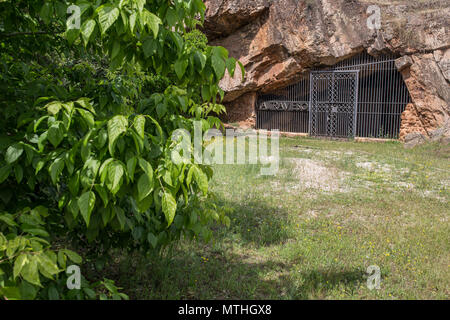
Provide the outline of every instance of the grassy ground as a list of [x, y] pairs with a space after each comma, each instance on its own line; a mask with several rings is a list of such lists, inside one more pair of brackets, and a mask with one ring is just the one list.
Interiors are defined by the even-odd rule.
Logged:
[[[450, 263], [449, 192], [450, 174], [449, 147], [429, 145], [406, 151], [400, 143], [364, 143], [318, 140], [303, 138], [283, 138], [280, 143], [281, 161], [280, 170], [276, 176], [261, 176], [258, 165], [216, 165], [212, 187], [221, 205], [233, 209], [231, 228], [218, 228], [214, 243], [204, 244], [183, 242], [175, 250], [173, 260], [152, 263], [126, 258], [120, 264], [124, 275], [119, 282], [133, 298], [158, 299], [411, 299], [448, 299], [450, 291]], [[381, 289], [368, 290], [366, 270], [372, 264], [381, 268]]]

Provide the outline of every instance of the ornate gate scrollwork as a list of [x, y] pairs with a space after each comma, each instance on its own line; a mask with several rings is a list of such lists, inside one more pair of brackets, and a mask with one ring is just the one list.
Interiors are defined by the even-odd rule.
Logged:
[[309, 110], [310, 120], [310, 135], [315, 136], [321, 136], [351, 138], [355, 136], [356, 130], [356, 120], [358, 96], [358, 75], [359, 71], [319, 71], [311, 73], [310, 102]]

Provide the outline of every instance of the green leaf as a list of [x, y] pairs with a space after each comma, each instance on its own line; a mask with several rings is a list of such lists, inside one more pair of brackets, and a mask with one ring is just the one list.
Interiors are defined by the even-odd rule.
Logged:
[[76, 101], [75, 102], [83, 108], [89, 111], [94, 115], [96, 114], [95, 110], [91, 103], [89, 98], [81, 98]]
[[59, 176], [60, 176], [63, 170], [65, 165], [64, 160], [60, 157], [59, 157], [50, 165], [49, 170], [50, 174], [53, 184], [57, 184], [59, 180]]
[[187, 186], [191, 186], [189, 185], [191, 184], [194, 172], [196, 169], [196, 167], [195, 166], [191, 166], [189, 170], [186, 178], [186, 182]]
[[134, 122], [134, 127], [141, 138], [145, 138], [145, 116], [141, 115], [139, 115], [135, 117]]
[[138, 211], [141, 213], [143, 213], [147, 211], [151, 206], [153, 203], [153, 195], [150, 195], [141, 201], [139, 201], [136, 203]]
[[95, 183], [98, 173], [100, 165], [100, 161], [93, 158], [89, 158], [86, 162], [80, 175], [80, 179], [81, 183], [84, 188], [91, 188]]
[[118, 221], [120, 225], [122, 230], [123, 230], [125, 226], [126, 218], [123, 209], [117, 206], [116, 205], [113, 209], [117, 218]]
[[235, 70], [236, 66], [236, 59], [232, 58], [227, 59], [226, 66], [231, 77], [235, 76], [234, 75]]
[[108, 167], [108, 174], [106, 184], [108, 188], [114, 196], [118, 191], [119, 191], [122, 184], [124, 171], [123, 167], [119, 162], [115, 161], [115, 162], [110, 163]]
[[179, 33], [175, 32], [170, 32], [170, 35], [172, 39], [176, 45], [179, 52], [181, 52], [183, 48], [183, 43], [184, 43], [183, 39]]
[[204, 69], [206, 64], [206, 60], [207, 60], [205, 55], [201, 52], [197, 50], [194, 55], [194, 62], [197, 69], [200, 72]]
[[74, 196], [76, 196], [77, 195], [79, 191], [80, 181], [80, 171], [78, 171], [74, 174], [73, 174], [69, 181], [68, 186], [70, 193]]
[[146, 1], [147, 0], [134, 0], [135, 5], [136, 4], [139, 11], [140, 12], [142, 12], [144, 8]]
[[114, 156], [114, 150], [116, 143], [117, 140], [121, 134], [127, 131], [128, 121], [126, 117], [122, 115], [118, 115], [109, 120], [108, 123], [108, 127], [109, 145], [109, 149], [111, 156]]
[[223, 47], [219, 46], [214, 46], [216, 47], [212, 47], [212, 52], [211, 50], [212, 55], [216, 56], [222, 59], [223, 60], [227, 60], [228, 58], [228, 54], [229, 54], [227, 50]]
[[200, 189], [204, 194], [205, 195], [207, 194], [208, 190], [208, 180], [207, 176], [200, 168], [196, 167], [195, 166], [194, 173], [194, 178]]
[[142, 47], [145, 57], [147, 58], [157, 53], [157, 41], [151, 38], [152, 37], [147, 37], [147, 38], [143, 43]]
[[144, 12], [143, 10], [141, 17], [143, 16], [144, 23], [151, 29], [154, 35], [154, 37], [155, 39], [158, 35], [159, 30], [159, 26], [161, 23], [161, 19], [152, 13], [146, 10]]
[[53, 286], [50, 286], [48, 290], [48, 294], [49, 300], [59, 300], [59, 294], [56, 288], [52, 285]]
[[8, 148], [5, 155], [5, 161], [9, 164], [11, 164], [15, 162], [22, 154], [24, 150], [22, 145], [18, 143], [15, 143]]
[[0, 221], [2, 221], [9, 225], [10, 226], [15, 227], [13, 226], [17, 226], [17, 224], [14, 220], [12, 215], [10, 214], [5, 213], [1, 215], [0, 216]]
[[130, 14], [129, 20], [130, 30], [133, 34], [134, 32], [134, 31], [136, 23], [137, 14], [135, 12], [131, 15]]
[[13, 277], [15, 280], [20, 273], [25, 265], [27, 264], [28, 260], [28, 255], [26, 254], [20, 254], [16, 259], [14, 263], [13, 273]]
[[45, 120], [49, 118], [49, 116], [42, 116], [42, 117], [37, 120], [37, 121], [35, 120], [34, 128], [34, 132], [36, 132], [40, 124]]
[[21, 167], [18, 163], [14, 168], [15, 175], [17, 183], [21, 184], [19, 183], [22, 181], [23, 177], [23, 170], [22, 165]]
[[98, 11], [99, 22], [101, 31], [102, 35], [103, 34], [111, 27], [118, 18], [120, 13], [119, 9], [110, 4], [106, 4], [106, 5], [101, 6]]
[[118, 55], [120, 52], [121, 47], [120, 46], [120, 42], [116, 40], [117, 41], [114, 41], [111, 52], [110, 56], [111, 60], [114, 60]]
[[98, 194], [99, 194], [104, 204], [104, 208], [105, 207], [107, 206], [109, 201], [107, 192], [105, 188], [100, 185], [95, 185], [95, 189]]
[[169, 8], [167, 11], [166, 15], [165, 17], [169, 26], [174, 26], [178, 22], [179, 18], [177, 14], [176, 9], [172, 8]]
[[43, 237], [49, 237], [49, 236], [48, 232], [42, 229], [38, 228], [33, 228], [27, 229], [29, 228], [23, 228], [23, 231], [32, 235]]
[[20, 291], [20, 295], [21, 295], [20, 299], [25, 300], [34, 300], [36, 297], [38, 290], [37, 288], [28, 282], [26, 281], [22, 281], [19, 287]]
[[26, 297], [23, 297], [22, 293], [21, 292], [17, 286], [12, 287], [8, 287], [4, 286], [6, 287], [0, 287], [0, 296], [6, 297], [9, 300], [15, 300], [26, 299]]
[[164, 103], [160, 103], [156, 106], [156, 110], [159, 118], [163, 117], [166, 113], [167, 112], [167, 108], [165, 104]]
[[74, 263], [76, 264], [80, 264], [82, 263], [82, 259], [78, 254], [73, 251], [67, 249], [63, 249], [64, 254]]
[[[45, 108], [47, 108], [48, 113], [54, 116], [58, 114], [62, 107], [62, 106], [61, 102], [57, 101], [53, 101], [46, 105]], [[39, 125], [38, 123], [36, 127]]]
[[245, 81], [245, 69], [243, 65], [240, 61], [237, 61], [238, 64], [241, 70], [242, 76], [242, 81]]
[[147, 175], [152, 176], [153, 176], [153, 169], [150, 163], [144, 159], [143, 158], [139, 158], [139, 165], [140, 167]]
[[138, 201], [141, 201], [149, 195], [153, 189], [153, 175], [150, 175], [146, 173], [143, 173], [140, 178], [139, 178], [137, 187], [138, 189]]
[[46, 254], [39, 254], [38, 256], [37, 254], [38, 264], [39, 269], [44, 275], [48, 275], [47, 277], [51, 279], [53, 275], [54, 275], [60, 272], [60, 271], [57, 266], [56, 262], [52, 261]]
[[216, 55], [213, 55], [211, 58], [211, 63], [214, 71], [218, 79], [222, 79], [225, 73], [225, 70], [226, 66], [224, 61], [223, 58], [220, 57]]
[[96, 24], [95, 20], [91, 19], [85, 21], [81, 27], [81, 33], [86, 46], [88, 44], [91, 36], [95, 28]]
[[84, 109], [80, 108], [75, 108], [76, 110], [82, 117], [86, 122], [89, 127], [94, 127], [95, 123], [94, 117], [92, 113]]
[[9, 176], [11, 172], [11, 166], [9, 165], [7, 165], [0, 168], [0, 183], [3, 183]]
[[147, 239], [149, 243], [154, 247], [152, 248], [156, 248], [158, 240], [156, 236], [153, 233], [149, 232], [147, 236]]
[[64, 128], [62, 123], [58, 121], [59, 122], [56, 122], [49, 128], [48, 133], [48, 139], [52, 144], [55, 148], [60, 144], [64, 137]]
[[65, 33], [65, 37], [69, 44], [70, 45], [72, 45], [78, 37], [80, 33], [80, 29], [73, 28], [71, 29], [67, 29]]
[[83, 194], [78, 200], [78, 206], [87, 226], [89, 226], [89, 225], [91, 214], [94, 208], [96, 199], [95, 193], [91, 191], [88, 191]]
[[89, 288], [83, 288], [83, 290], [88, 297], [93, 300], [96, 299], [96, 295], [95, 291]]
[[209, 101], [211, 97], [210, 90], [210, 86], [208, 85], [203, 85], [201, 91], [202, 97], [204, 101]]
[[108, 139], [108, 134], [106, 130], [105, 129], [101, 129], [98, 133], [96, 138], [95, 139], [95, 144], [97, 148], [98, 149], [102, 149], [105, 145]]
[[42, 6], [39, 14], [42, 20], [45, 24], [49, 24], [52, 18], [53, 10], [53, 4], [49, 2], [45, 2], [43, 6]]
[[23, 267], [21, 271], [21, 274], [24, 279], [30, 283], [34, 285], [41, 286], [38, 270], [38, 263], [37, 256], [31, 256], [29, 260]]
[[66, 267], [66, 258], [62, 250], [59, 250], [57, 255], [57, 259], [59, 264], [61, 268], [65, 269]]
[[172, 194], [168, 193], [169, 192], [164, 192], [162, 199], [162, 209], [169, 227], [171, 225], [175, 216], [176, 211], [177, 207], [177, 204]]
[[183, 59], [176, 61], [176, 63], [174, 65], [175, 71], [179, 79], [181, 79], [185, 73], [186, 69], [188, 65], [188, 60], [184, 59]]
[[128, 175], [132, 182], [134, 180], [134, 176], [135, 170], [137, 163], [137, 158], [135, 157], [131, 157], [127, 162], [127, 169]]
[[45, 144], [44, 144], [47, 139], [48, 133], [47, 131], [43, 133], [39, 136], [38, 141], [38, 145], [39, 151], [43, 151], [43, 150], [45, 146]]
[[110, 159], [105, 160], [101, 166], [99, 170], [100, 174], [100, 180], [102, 184], [106, 182], [107, 177], [108, 173], [108, 168], [109, 164], [113, 162], [115, 160], [112, 158], [108, 158]]

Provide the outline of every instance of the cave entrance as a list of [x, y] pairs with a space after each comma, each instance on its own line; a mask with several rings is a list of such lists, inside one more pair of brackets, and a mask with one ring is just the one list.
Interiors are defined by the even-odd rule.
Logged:
[[400, 131], [401, 115], [411, 100], [408, 90], [401, 75], [395, 67], [396, 55], [383, 55], [374, 57], [364, 52], [330, 67], [318, 68], [302, 76], [296, 83], [269, 93], [259, 94], [256, 109], [256, 129], [278, 130], [285, 132], [307, 133], [313, 136], [342, 137], [356, 137], [398, 139]]

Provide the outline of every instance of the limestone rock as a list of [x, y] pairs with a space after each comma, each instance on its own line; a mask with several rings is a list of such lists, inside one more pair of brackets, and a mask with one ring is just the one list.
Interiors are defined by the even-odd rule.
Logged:
[[416, 132], [415, 132], [408, 134], [405, 138], [405, 143], [404, 147], [407, 148], [413, 148], [416, 146], [423, 144], [427, 142], [427, 138], [423, 134]]
[[450, 142], [450, 120], [447, 120], [445, 124], [441, 127], [435, 130], [430, 133], [430, 137], [431, 141], [435, 142], [439, 142], [443, 144], [449, 144]]
[[413, 64], [409, 67], [402, 70], [401, 72], [407, 86], [416, 111], [421, 123], [427, 134], [431, 131], [437, 129], [449, 119], [450, 115], [450, 87], [434, 58], [433, 54], [416, 54], [412, 56]]
[[411, 57], [409, 56], [403, 56], [395, 61], [395, 65], [398, 70], [398, 71], [402, 71], [409, 67], [414, 63]]
[[232, 1], [220, 0], [216, 0], [212, 1], [206, 1], [207, 7], [206, 16], [209, 18], [205, 20], [204, 31], [211, 40], [217, 37], [222, 37], [231, 34], [236, 30], [254, 20], [264, 13], [270, 6], [270, 0], [254, 0], [250, 1], [246, 0], [236, 0]]
[[405, 141], [405, 138], [408, 134], [416, 132], [423, 135], [427, 135], [427, 133], [414, 105], [415, 104], [410, 103], [406, 107], [405, 111], [401, 114], [401, 122], [400, 135], [399, 137], [401, 141]]

